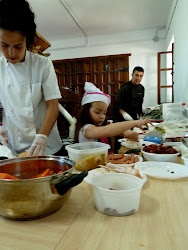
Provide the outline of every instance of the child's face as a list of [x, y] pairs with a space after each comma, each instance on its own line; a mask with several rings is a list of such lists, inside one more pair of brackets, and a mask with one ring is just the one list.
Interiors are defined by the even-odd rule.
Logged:
[[7, 60], [9, 62], [15, 64], [21, 62], [25, 60], [26, 44], [26, 38], [21, 32], [17, 31], [12, 31], [1, 29], [0, 30], [0, 49]]
[[94, 102], [91, 104], [90, 113], [91, 117], [95, 126], [101, 126], [105, 120], [107, 111], [107, 104], [103, 102]]

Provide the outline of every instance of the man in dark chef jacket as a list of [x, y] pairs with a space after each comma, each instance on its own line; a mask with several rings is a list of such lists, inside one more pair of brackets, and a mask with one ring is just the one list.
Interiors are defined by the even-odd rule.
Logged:
[[[144, 74], [144, 70], [142, 67], [138, 66], [133, 69], [132, 78], [129, 82], [124, 83], [118, 91], [117, 94], [117, 98], [115, 104], [115, 109], [116, 121], [119, 122], [126, 120], [127, 121], [140, 119], [142, 116], [142, 107], [144, 96], [145, 89], [141, 83]], [[115, 147], [115, 154], [120, 146], [120, 143], [116, 141], [119, 138], [116, 138]]]

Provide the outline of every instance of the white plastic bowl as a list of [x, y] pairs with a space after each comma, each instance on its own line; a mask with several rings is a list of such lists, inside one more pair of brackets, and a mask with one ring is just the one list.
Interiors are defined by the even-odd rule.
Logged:
[[184, 164], [187, 168], [188, 166], [188, 154], [186, 154], [181, 157], [184, 161]]
[[146, 152], [142, 150], [141, 151], [145, 160], [152, 161], [167, 162], [176, 162], [177, 158], [177, 157], [179, 154], [179, 152], [175, 154], [158, 154]]
[[141, 190], [142, 190], [143, 182], [140, 178], [128, 174], [106, 173], [108, 174], [98, 175], [93, 178], [91, 183], [93, 190], [94, 197], [96, 209], [102, 213], [113, 216], [124, 216], [129, 215], [135, 213], [139, 209]]

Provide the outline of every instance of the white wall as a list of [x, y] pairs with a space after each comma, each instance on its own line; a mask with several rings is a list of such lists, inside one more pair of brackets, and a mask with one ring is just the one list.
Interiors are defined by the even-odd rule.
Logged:
[[166, 41], [166, 46], [168, 46], [168, 44], [173, 34], [174, 34], [174, 61], [175, 65], [174, 76], [174, 88], [175, 102], [186, 102], [188, 106], [188, 64], [187, 60], [188, 54], [188, 12], [187, 14], [188, 8], [188, 1], [186, 0], [174, 0], [174, 4], [176, 4], [175, 12], [174, 13], [170, 26]]
[[[165, 39], [162, 39], [158, 42], [153, 42], [153, 38], [155, 34], [155, 30], [149, 30], [147, 31], [131, 32], [124, 34], [114, 34], [114, 36], [93, 37], [88, 40], [86, 45], [86, 41], [81, 39], [73, 42], [71, 41], [57, 41], [54, 43], [52, 43], [52, 49], [47, 49], [51, 54], [50, 58], [53, 60], [68, 59], [72, 58], [91, 57], [96, 56], [118, 54], [122, 54], [131, 53], [129, 61], [129, 66], [130, 80], [132, 71], [135, 66], [141, 66], [144, 68], [145, 72], [142, 82], [145, 88], [145, 95], [144, 102], [143, 106], [155, 106], [157, 103], [157, 53], [165, 50], [166, 43]], [[165, 34], [161, 34], [161, 37]]]

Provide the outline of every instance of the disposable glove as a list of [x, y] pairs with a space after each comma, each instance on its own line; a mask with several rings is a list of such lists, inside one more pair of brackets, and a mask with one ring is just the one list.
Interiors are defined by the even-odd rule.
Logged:
[[7, 146], [8, 145], [8, 141], [7, 132], [1, 125], [0, 127], [0, 143], [3, 145]]
[[42, 134], [36, 134], [35, 138], [31, 146], [28, 151], [27, 156], [41, 156], [45, 154], [46, 147], [47, 145], [48, 137], [46, 135]]
[[134, 119], [126, 112], [125, 111], [122, 115], [125, 120], [130, 121]]

